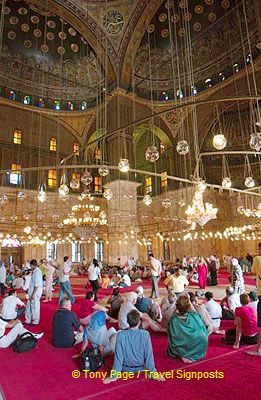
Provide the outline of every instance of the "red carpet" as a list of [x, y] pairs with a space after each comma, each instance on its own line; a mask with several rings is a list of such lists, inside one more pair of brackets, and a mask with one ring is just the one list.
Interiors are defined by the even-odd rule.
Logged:
[[[126, 381], [118, 381], [107, 386], [97, 379], [86, 378], [82, 375], [79, 379], [72, 379], [72, 371], [79, 368], [77, 362], [70, 357], [76, 353], [76, 349], [56, 349], [50, 344], [52, 315], [57, 308], [57, 299], [50, 303], [41, 303], [41, 321], [39, 330], [45, 330], [44, 338], [39, 341], [38, 349], [27, 353], [21, 354], [14, 353], [12, 349], [0, 350], [1, 364], [1, 374], [0, 383], [6, 400], [45, 400], [47, 396], [54, 400], [82, 400], [93, 399], [98, 400], [105, 399], [122, 400], [127, 396], [136, 400], [147, 399], [161, 399], [165, 396], [171, 398], [211, 400], [225, 399], [230, 400], [235, 399], [235, 392], [240, 393], [240, 398], [251, 400], [257, 398], [257, 384], [261, 371], [261, 360], [245, 354], [246, 346], [241, 347], [239, 351], [235, 351], [229, 346], [222, 344], [220, 336], [214, 335], [210, 337], [208, 350], [206, 358], [196, 363], [187, 365], [178, 360], [166, 356], [167, 339], [166, 335], [162, 334], [151, 333], [156, 366], [159, 371], [181, 370], [185, 372], [206, 371], [218, 371], [224, 373], [224, 379], [203, 379], [199, 380], [174, 377], [161, 383], [150, 380], [145, 380], [141, 375], [139, 379], [133, 379]], [[80, 289], [77, 277], [74, 292], [79, 292], [83, 298], [86, 289]], [[110, 290], [102, 290], [98, 293], [100, 298], [109, 294]], [[77, 298], [77, 302], [72, 309], [77, 312], [82, 300]], [[226, 329], [232, 325], [230, 321], [225, 321], [223, 325]], [[112, 360], [108, 359], [104, 371], [111, 366]], [[150, 286], [149, 280], [142, 286]]]

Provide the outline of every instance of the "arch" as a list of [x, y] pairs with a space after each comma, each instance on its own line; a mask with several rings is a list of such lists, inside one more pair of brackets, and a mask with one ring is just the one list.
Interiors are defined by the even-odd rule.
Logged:
[[172, 148], [173, 146], [172, 142], [169, 137], [160, 127], [153, 125], [148, 124], [144, 124], [136, 128], [133, 134], [133, 142], [136, 144], [140, 141], [141, 137], [148, 132], [152, 132], [155, 136], [157, 136], [160, 141], [165, 147], [166, 148]]

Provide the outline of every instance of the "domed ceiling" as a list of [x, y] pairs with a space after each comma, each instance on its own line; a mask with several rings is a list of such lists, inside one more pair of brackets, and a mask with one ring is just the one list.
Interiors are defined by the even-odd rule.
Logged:
[[[211, 85], [227, 78], [245, 65], [248, 48], [246, 44], [244, 55], [243, 44], [247, 41], [245, 18], [241, 1], [233, 0], [182, 0], [174, 1], [166, 0], [161, 5], [157, 12], [151, 20], [147, 30], [143, 37], [140, 47], [136, 55], [134, 64], [135, 90], [140, 96], [147, 97], [150, 90], [169, 90], [168, 98], [173, 98], [173, 85], [176, 93], [180, 88], [185, 96], [191, 94], [191, 82], [194, 81], [196, 85], [195, 92], [203, 90], [210, 86], [206, 80], [211, 79]], [[252, 56], [254, 57], [258, 54], [258, 50], [255, 46], [258, 42], [257, 25], [253, 0], [246, 0], [246, 15], [252, 48]], [[160, 93], [154, 94], [154, 99], [160, 99]], [[242, 32], [242, 37], [239, 36], [240, 28]], [[238, 66], [233, 68], [234, 64]]]
[[103, 71], [93, 49], [73, 26], [41, 5], [30, 0], [25, 1], [17, 0], [7, 0], [3, 8], [3, 17], [4, 24], [2, 49], [0, 63], [0, 84], [4, 87], [25, 93], [31, 96], [37, 96], [49, 99], [72, 101], [92, 101], [97, 95], [97, 85], [101, 85], [103, 80]]

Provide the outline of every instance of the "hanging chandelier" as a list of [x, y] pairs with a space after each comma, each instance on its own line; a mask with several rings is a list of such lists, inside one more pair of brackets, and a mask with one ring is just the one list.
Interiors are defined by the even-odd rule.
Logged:
[[91, 204], [77, 204], [71, 207], [71, 211], [68, 215], [68, 217], [63, 220], [63, 225], [72, 227], [87, 226], [98, 226], [107, 225], [107, 216], [105, 211], [101, 210], [99, 205], [95, 205], [90, 203]]
[[203, 197], [204, 189], [205, 191], [204, 185], [201, 184], [197, 189], [193, 197], [192, 201], [192, 205], [189, 205], [185, 213], [187, 216], [187, 221], [190, 223], [196, 223], [200, 226], [202, 227], [211, 220], [217, 218], [217, 216], [218, 208], [214, 208], [212, 204], [210, 203], [204, 203]]

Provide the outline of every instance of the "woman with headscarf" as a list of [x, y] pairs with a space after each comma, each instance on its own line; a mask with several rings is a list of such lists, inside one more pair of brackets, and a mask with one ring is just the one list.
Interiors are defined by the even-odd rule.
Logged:
[[234, 291], [240, 295], [244, 293], [245, 293], [245, 289], [244, 280], [242, 269], [237, 258], [232, 258], [233, 277], [233, 285], [235, 289], [236, 290]]
[[197, 267], [196, 269], [198, 274], [199, 288], [201, 289], [205, 289], [207, 281], [208, 269], [207, 264], [204, 259], [203, 257], [199, 257]]
[[211, 256], [210, 259], [209, 269], [210, 273], [211, 282], [211, 286], [216, 286], [218, 284], [217, 279], [217, 269], [216, 260], [214, 256]]

